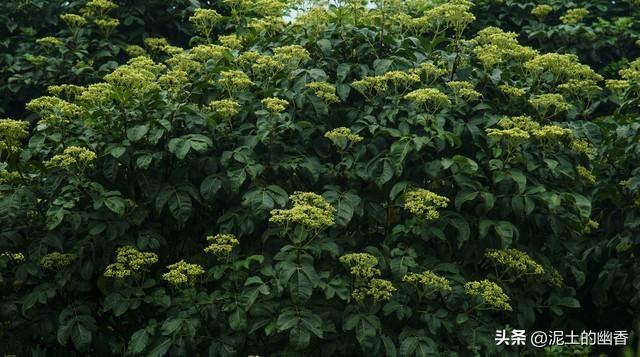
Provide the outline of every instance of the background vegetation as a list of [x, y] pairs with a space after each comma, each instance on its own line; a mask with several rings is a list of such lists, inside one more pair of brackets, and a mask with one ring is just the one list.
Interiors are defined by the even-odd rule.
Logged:
[[[354, 0], [320, 7], [316, 2], [285, 3], [272, 0], [141, 2], [82, 1], [8, 1], [0, 5], [4, 25], [0, 72], [0, 108], [8, 118], [0, 121], [0, 351], [8, 355], [145, 355], [277, 356], [374, 355], [398, 356], [575, 355], [633, 353], [629, 350], [578, 348], [533, 349], [495, 345], [495, 329], [558, 330], [633, 330], [637, 322], [640, 293], [638, 218], [640, 200], [638, 98], [640, 87], [636, 2], [526, 3], [511, 1], [380, 1], [368, 5]], [[282, 19], [290, 5], [299, 10], [289, 24]]]

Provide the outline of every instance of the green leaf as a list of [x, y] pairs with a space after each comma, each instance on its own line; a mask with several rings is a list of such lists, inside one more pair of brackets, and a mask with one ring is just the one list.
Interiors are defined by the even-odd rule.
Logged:
[[127, 353], [133, 355], [142, 353], [145, 349], [149, 341], [149, 335], [145, 329], [142, 329], [135, 332], [131, 337], [128, 347]]
[[127, 134], [127, 138], [132, 142], [136, 142], [143, 138], [148, 132], [150, 127], [149, 124], [142, 124], [144, 125], [140, 125], [129, 128], [126, 133]]
[[182, 223], [186, 222], [189, 218], [191, 214], [192, 210], [192, 203], [190, 195], [186, 192], [181, 190], [173, 190], [172, 194], [169, 197], [168, 202], [168, 206], [170, 211], [172, 215], [178, 222]]
[[120, 216], [124, 215], [126, 206], [125, 201], [123, 198], [116, 196], [110, 196], [105, 199], [104, 202], [107, 208], [113, 212]]
[[202, 182], [200, 186], [200, 193], [202, 197], [206, 200], [214, 200], [218, 191], [222, 188], [222, 180], [215, 175], [210, 175], [205, 178]]

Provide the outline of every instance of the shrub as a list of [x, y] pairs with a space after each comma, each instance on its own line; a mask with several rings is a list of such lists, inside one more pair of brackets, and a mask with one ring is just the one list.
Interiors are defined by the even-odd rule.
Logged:
[[[606, 192], [592, 189], [603, 168], [599, 155], [605, 146], [589, 121], [600, 104], [593, 95], [602, 91], [603, 77], [572, 55], [542, 52], [519, 43], [516, 34], [491, 26], [476, 32], [469, 28], [476, 16], [469, 1], [456, 1], [424, 9], [419, 2], [383, 3], [373, 10], [350, 1], [339, 7], [311, 9], [287, 25], [280, 17], [284, 7], [274, 1], [228, 1], [221, 12], [197, 11], [192, 18], [200, 32], [188, 50], [168, 48], [160, 41], [149, 42], [166, 50], [135, 57], [103, 76], [103, 82], [80, 86], [64, 85], [27, 105], [40, 119], [30, 125], [15, 119], [0, 120], [0, 224], [0, 313], [2, 346], [12, 354], [121, 355], [391, 355], [518, 355], [526, 352], [525, 347], [495, 345], [495, 331], [512, 325], [522, 329], [561, 330], [571, 326], [602, 328], [584, 312], [609, 311], [607, 303], [594, 306], [586, 281], [594, 272], [587, 263], [607, 261], [609, 257], [593, 250], [598, 226], [591, 201], [603, 209]], [[636, 300], [620, 298], [615, 329], [630, 327]], [[632, 103], [637, 83], [606, 82], [618, 91], [610, 103]], [[630, 145], [636, 125], [630, 123], [619, 145]], [[628, 104], [616, 109], [616, 115], [631, 118], [635, 111]], [[626, 231], [607, 241], [634, 244]], [[603, 290], [614, 285], [603, 275], [595, 280]], [[233, 32], [222, 36], [211, 31], [212, 23]], [[633, 284], [622, 277], [619, 281], [628, 297]], [[617, 117], [600, 119], [601, 127], [616, 125]], [[623, 218], [609, 210], [611, 224], [617, 227]], [[636, 80], [636, 66], [620, 75]], [[638, 264], [629, 259], [610, 272]], [[613, 198], [624, 202], [625, 192]], [[631, 176], [627, 188], [635, 190]]]

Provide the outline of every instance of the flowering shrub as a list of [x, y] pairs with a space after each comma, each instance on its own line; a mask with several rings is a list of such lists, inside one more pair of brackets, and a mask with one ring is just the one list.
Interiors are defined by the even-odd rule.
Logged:
[[[332, 356], [523, 355], [527, 346], [496, 346], [494, 330], [512, 326], [521, 329], [630, 329], [638, 306], [635, 276], [621, 274], [624, 268], [637, 271], [635, 234], [636, 165], [637, 96], [640, 91], [640, 64], [634, 62], [609, 81], [573, 55], [541, 51], [518, 42], [517, 34], [492, 26], [476, 31], [473, 3], [461, 0], [435, 5], [425, 1], [379, 2], [375, 9], [347, 0], [339, 6], [312, 8], [289, 23], [282, 21], [283, 2], [225, 0], [219, 10], [196, 9], [188, 18], [198, 33], [185, 50], [155, 37], [144, 42], [150, 51], [130, 47], [131, 58], [101, 76], [101, 83], [71, 85], [62, 79], [44, 96], [30, 100], [26, 107], [38, 118], [31, 123], [17, 117], [0, 120], [0, 344], [6, 353], [18, 355], [205, 355]], [[110, 1], [91, 0], [86, 9], [100, 17], [114, 10]], [[606, 303], [614, 281], [622, 287], [614, 308]], [[607, 148], [617, 161], [628, 151], [623, 168], [606, 165]], [[592, 317], [617, 311], [616, 326]], [[590, 14], [575, 10], [564, 18], [569, 22]], [[614, 234], [594, 243], [604, 227]], [[79, 18], [67, 16], [65, 22], [81, 27]], [[105, 22], [99, 26], [106, 34], [114, 28]], [[614, 244], [619, 258], [608, 254]]]

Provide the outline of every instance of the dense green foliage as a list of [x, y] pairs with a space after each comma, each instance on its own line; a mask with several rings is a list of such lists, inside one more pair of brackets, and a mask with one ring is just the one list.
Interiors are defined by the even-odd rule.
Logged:
[[[213, 11], [190, 4], [164, 5], [142, 19], [132, 14], [136, 6], [93, 0], [68, 5], [88, 9], [87, 18], [116, 12], [135, 32], [117, 28], [107, 36], [93, 21], [73, 29], [56, 30], [60, 4], [45, 8], [51, 16], [34, 35], [7, 38], [19, 44], [20, 55], [2, 54], [24, 64], [30, 55], [42, 56], [43, 69], [2, 66], [2, 78], [19, 78], [0, 90], [20, 93], [3, 99], [10, 103], [25, 102], [35, 120], [5, 119], [0, 121], [0, 347], [5, 354], [44, 356], [52, 355], [371, 356], [535, 355], [546, 351], [494, 344], [495, 329], [558, 330], [632, 330], [637, 322], [640, 288], [638, 221], [640, 200], [639, 129], [640, 60], [634, 62], [635, 44], [616, 48], [615, 41], [634, 37], [633, 32], [603, 32], [603, 21], [583, 23], [578, 10], [568, 21], [555, 16], [573, 5], [550, 3], [556, 12], [545, 25], [531, 17], [531, 5], [508, 0], [497, 9], [494, 2], [379, 1], [374, 9], [352, 0], [337, 6], [308, 8], [286, 25], [281, 18], [286, 5], [276, 0], [226, 0]], [[610, 8], [593, 0], [586, 8], [611, 22], [628, 13], [624, 2]], [[571, 31], [603, 35], [602, 42], [571, 42]], [[70, 65], [75, 57], [96, 62], [85, 71]], [[546, 349], [547, 355], [569, 355], [569, 348]], [[170, 32], [185, 29], [164, 40], [144, 37]], [[616, 352], [581, 348], [576, 354]], [[518, 33], [529, 35], [525, 46], [518, 41]], [[66, 52], [81, 42], [80, 55]], [[105, 48], [106, 56], [97, 55], [93, 48]], [[50, 32], [58, 37], [35, 41]], [[49, 84], [48, 94], [35, 98]], [[34, 23], [26, 17], [19, 26]]]

